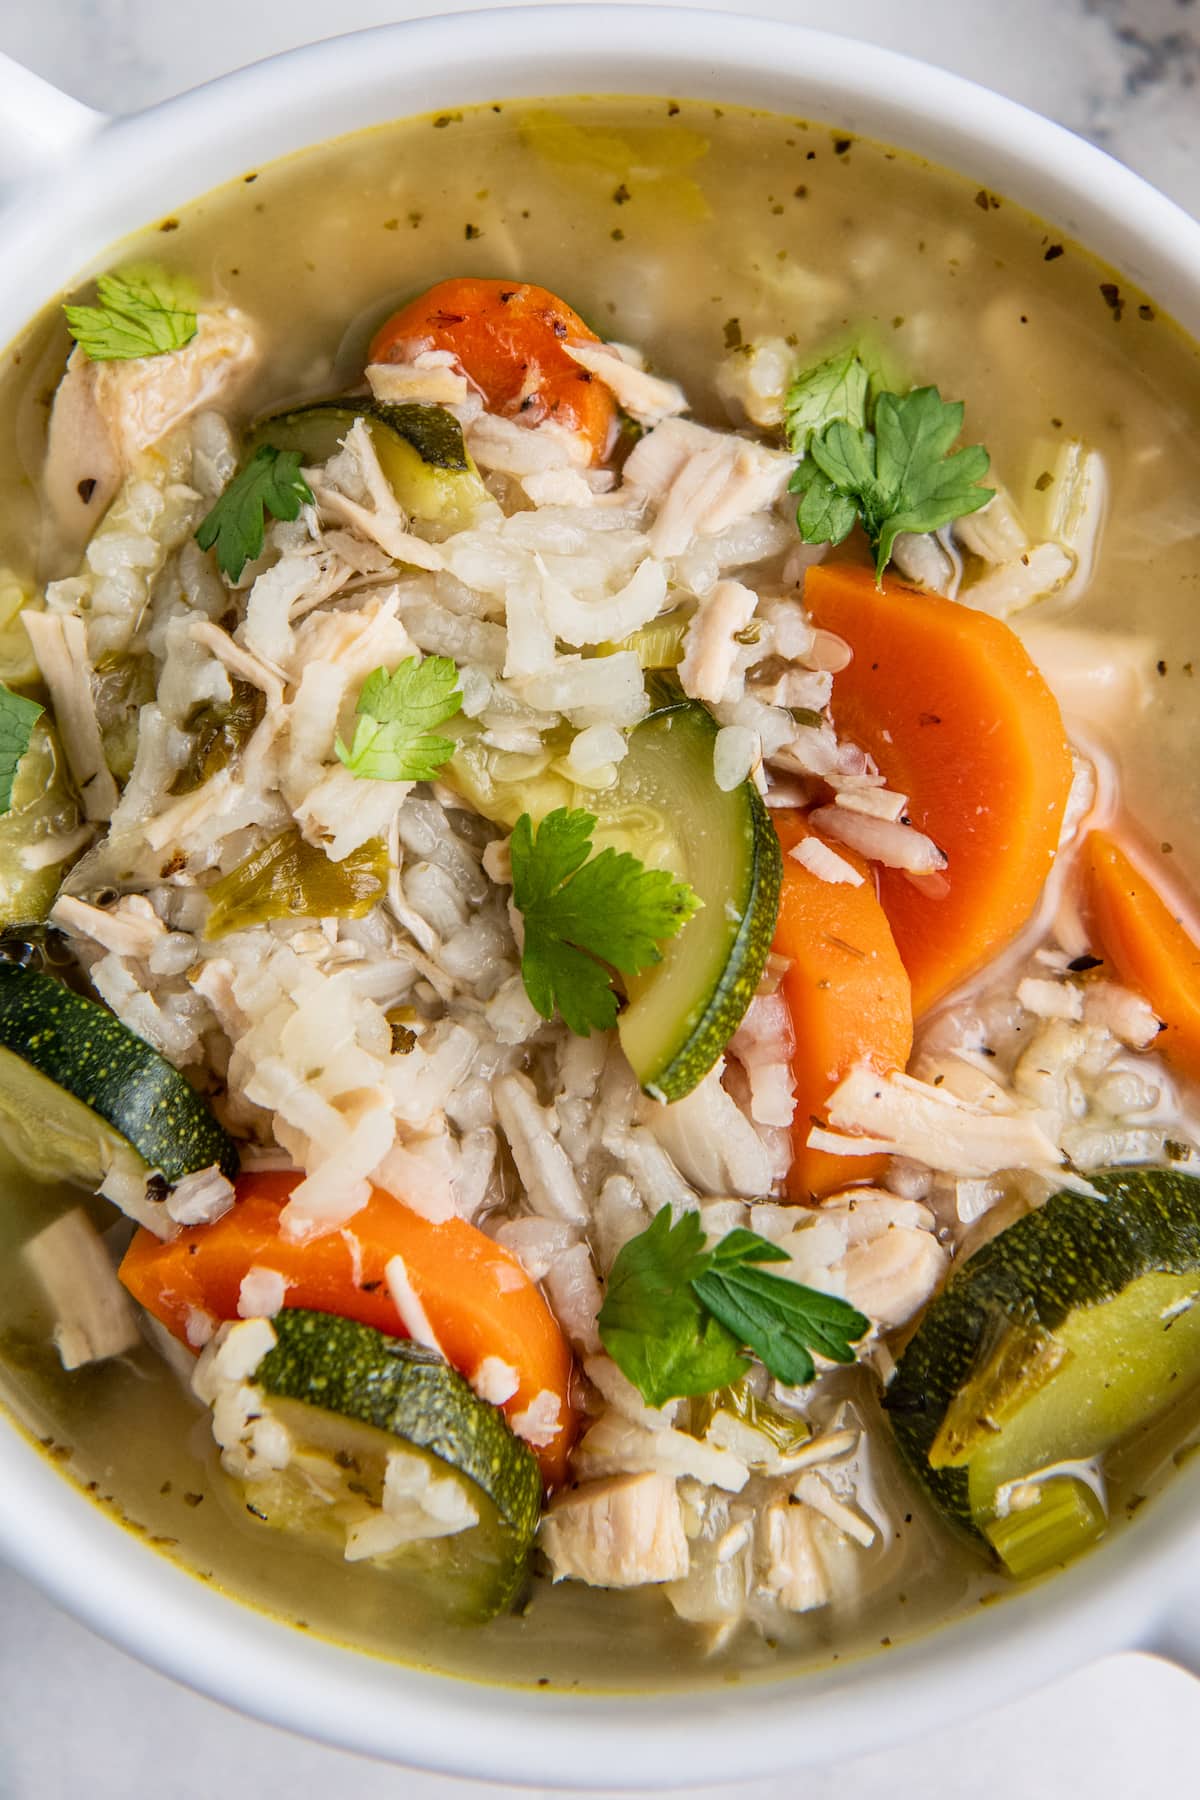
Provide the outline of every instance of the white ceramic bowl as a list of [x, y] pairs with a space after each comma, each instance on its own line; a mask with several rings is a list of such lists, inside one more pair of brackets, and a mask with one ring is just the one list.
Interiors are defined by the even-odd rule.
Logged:
[[[781, 24], [673, 9], [584, 6], [463, 14], [397, 25], [305, 48], [242, 71], [134, 117], [106, 120], [0, 57], [0, 179], [9, 184], [0, 224], [0, 345], [120, 236], [250, 167], [322, 139], [414, 112], [509, 97], [587, 93], [674, 94], [763, 107], [831, 123], [924, 155], [1018, 201], [1115, 265], [1200, 338], [1200, 226], [1130, 172], [1062, 129], [961, 79], [883, 50]], [[98, 1631], [151, 1664], [226, 1702], [281, 1725], [408, 1765], [499, 1780], [580, 1787], [651, 1786], [736, 1780], [868, 1751], [1005, 1701], [1113, 1649], [1153, 1648], [1200, 1672], [1200, 1463], [1184, 1472], [1132, 1529], [1120, 1532], [1060, 1577], [904, 1647], [806, 1678], [679, 1696], [596, 1698], [490, 1689], [404, 1669], [313, 1640], [223, 1598], [144, 1547], [91, 1504], [16, 1433], [0, 1426], [0, 1548], [17, 1568]]]

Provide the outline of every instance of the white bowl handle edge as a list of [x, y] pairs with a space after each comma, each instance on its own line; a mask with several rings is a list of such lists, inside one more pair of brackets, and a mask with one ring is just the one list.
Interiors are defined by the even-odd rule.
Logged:
[[9, 57], [0, 52], [0, 209], [8, 205], [41, 174], [84, 144], [108, 122], [107, 116], [77, 101]]

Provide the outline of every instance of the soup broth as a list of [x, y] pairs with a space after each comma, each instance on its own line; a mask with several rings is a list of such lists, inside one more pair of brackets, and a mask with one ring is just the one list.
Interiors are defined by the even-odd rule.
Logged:
[[[1120, 760], [1126, 806], [1191, 885], [1200, 884], [1200, 763], [1194, 754], [1200, 518], [1200, 353], [1153, 304], [1078, 247], [984, 187], [829, 126], [682, 100], [592, 98], [516, 103], [400, 122], [266, 166], [158, 221], [121, 251], [175, 269], [261, 323], [268, 353], [243, 398], [247, 418], [357, 383], [371, 333], [402, 302], [452, 273], [536, 282], [564, 296], [599, 334], [640, 346], [656, 371], [682, 383], [700, 420], [728, 424], [714, 372], [738, 346], [782, 336], [802, 355], [866, 332], [885, 363], [966, 402], [966, 441], [987, 444], [994, 474], [1013, 491], [1034, 486], [1064, 440], [1081, 439], [1107, 459], [1111, 495], [1096, 572], [1070, 622], [1151, 638], [1158, 672], [1152, 701], [1096, 747]], [[864, 1495], [876, 1494], [888, 1528], [863, 1561], [857, 1606], [798, 1615], [780, 1639], [701, 1632], [672, 1615], [653, 1588], [625, 1594], [539, 1580], [523, 1613], [475, 1630], [456, 1629], [395, 1577], [261, 1529], [220, 1471], [206, 1416], [152, 1349], [65, 1375], [49, 1342], [49, 1321], [14, 1252], [44, 1222], [79, 1197], [33, 1185], [15, 1167], [4, 1169], [0, 1245], [0, 1393], [13, 1416], [101, 1505], [160, 1551], [229, 1594], [322, 1635], [388, 1657], [488, 1681], [637, 1691], [801, 1670], [892, 1644], [988, 1601], [1009, 1586], [946, 1534], [877, 1431]], [[37, 487], [48, 405], [70, 344], [57, 306], [39, 316], [0, 367], [0, 561], [31, 581], [64, 572], [64, 556], [43, 516]], [[1159, 1482], [1191, 1420], [1180, 1415], [1124, 1460], [1117, 1496], [1143, 1496]], [[847, 1374], [843, 1396], [864, 1420], [879, 1417], [867, 1375]]]

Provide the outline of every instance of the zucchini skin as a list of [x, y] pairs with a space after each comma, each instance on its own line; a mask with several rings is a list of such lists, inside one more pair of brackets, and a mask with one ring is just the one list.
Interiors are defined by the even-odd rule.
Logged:
[[248, 440], [249, 452], [266, 442], [281, 450], [297, 450], [308, 459], [323, 460], [332, 453], [358, 417], [381, 425], [409, 444], [426, 465], [452, 474], [472, 471], [460, 423], [444, 408], [427, 404], [381, 402], [365, 396], [353, 399], [328, 399], [311, 402], [287, 412], [266, 416], [255, 425]]
[[682, 1047], [658, 1073], [643, 1079], [643, 1087], [668, 1103], [686, 1097], [710, 1071], [735, 1033], [758, 988], [774, 939], [782, 877], [782, 851], [766, 805], [752, 783], [745, 783], [744, 798], [748, 809], [751, 839], [750, 878], [744, 899], [741, 921], [730, 947], [726, 966]]
[[[773, 943], [782, 881], [782, 850], [767, 809], [753, 782], [748, 779], [721, 801], [740, 803], [745, 812], [738, 826], [744, 841], [746, 880], [739, 894], [728, 898], [741, 909], [737, 929], [729, 941], [724, 965], [715, 983], [683, 1017], [673, 1045], [648, 1064], [626, 1042], [619, 1017], [618, 1031], [643, 1091], [666, 1104], [686, 1097], [712, 1069], [737, 1029], [756, 992]], [[650, 712], [630, 733], [631, 751], [638, 734], [670, 714], [678, 714], [685, 729], [703, 743], [702, 755], [709, 760], [720, 727], [707, 708], [685, 695], [674, 672], [654, 670], [645, 676]], [[703, 913], [691, 920], [666, 954], [680, 954], [686, 947], [688, 931], [705, 919]]]
[[101, 1117], [132, 1145], [148, 1166], [173, 1184], [188, 1174], [215, 1165], [232, 1180], [239, 1165], [237, 1146], [189, 1083], [161, 1055], [97, 1003], [83, 997], [46, 974], [0, 960], [0, 1043]]
[[500, 1412], [477, 1397], [466, 1381], [435, 1353], [343, 1317], [287, 1307], [271, 1320], [278, 1342], [261, 1360], [252, 1379], [270, 1394], [317, 1406], [384, 1431], [436, 1456], [483, 1490], [524, 1548], [531, 1543], [541, 1512], [542, 1485], [538, 1465], [531, 1451], [513, 1435]]
[[927, 1460], [949, 1406], [1008, 1323], [1027, 1323], [1052, 1333], [1076, 1310], [1110, 1301], [1137, 1279], [1153, 1273], [1184, 1275], [1200, 1268], [1200, 1179], [1170, 1169], [1119, 1168], [1088, 1177], [1103, 1199], [1063, 1190], [981, 1247], [953, 1275], [941, 1295], [932, 1303], [901, 1357], [883, 1402], [903, 1457], [946, 1515], [983, 1543], [970, 1507], [968, 1466], [932, 1468]]

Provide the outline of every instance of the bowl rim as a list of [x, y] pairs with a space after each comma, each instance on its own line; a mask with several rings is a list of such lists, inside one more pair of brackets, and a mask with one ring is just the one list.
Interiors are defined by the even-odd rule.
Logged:
[[[799, 1677], [640, 1696], [504, 1689], [393, 1664], [306, 1635], [226, 1596], [158, 1555], [100, 1511], [15, 1428], [0, 1432], [0, 1552], [53, 1598], [119, 1647], [231, 1706], [336, 1745], [443, 1773], [576, 1788], [701, 1785], [760, 1776], [882, 1747], [1017, 1696], [1107, 1651], [1142, 1645], [1165, 1621], [1182, 1585], [1200, 1575], [1199, 1467], [1176, 1478], [1132, 1533], [1122, 1531], [1054, 1580], [879, 1654]], [[588, 91], [718, 99], [819, 119], [925, 155], [1028, 207], [1146, 288], [1185, 326], [1200, 335], [1200, 224], [1108, 155], [1009, 99], [896, 52], [784, 22], [686, 8], [589, 5], [508, 8], [403, 21], [281, 54], [103, 128], [84, 146], [45, 171], [0, 219], [10, 277], [0, 272], [0, 343], [29, 317], [28, 293], [49, 297], [126, 232], [253, 166], [358, 127], [453, 105]]]

